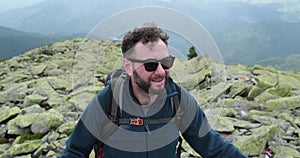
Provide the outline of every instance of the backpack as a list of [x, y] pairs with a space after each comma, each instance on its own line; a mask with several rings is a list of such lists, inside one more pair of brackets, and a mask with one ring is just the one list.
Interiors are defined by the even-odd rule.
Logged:
[[[172, 117], [167, 118], [153, 119], [149, 119], [133, 118], [129, 119], [121, 117], [121, 110], [113, 98], [113, 93], [110, 87], [108, 89], [106, 100], [106, 112], [105, 112], [108, 118], [114, 123], [118, 125], [126, 124], [127, 125], [137, 126], [141, 126], [144, 124], [148, 124], [169, 123], [176, 114], [179, 107], [181, 96], [181, 91], [180, 87], [176, 84], [175, 83], [176, 90], [178, 93], [178, 95], [176, 95], [170, 98], [171, 100], [171, 104], [170, 104], [172, 111]], [[104, 146], [103, 142], [101, 142], [95, 145], [94, 146], [95, 158], [102, 158], [103, 152], [103, 146]], [[182, 147], [182, 143], [183, 139], [181, 135], [178, 139], [178, 145], [176, 151], [176, 158], [180, 158], [181, 152], [186, 152], [186, 150]], [[108, 74], [107, 78], [105, 82], [105, 86], [110, 86], [112, 75], [114, 73], [118, 73], [118, 76], [119, 74], [124, 72], [123, 69], [118, 69]], [[191, 154], [190, 154], [190, 157], [197, 157]]]

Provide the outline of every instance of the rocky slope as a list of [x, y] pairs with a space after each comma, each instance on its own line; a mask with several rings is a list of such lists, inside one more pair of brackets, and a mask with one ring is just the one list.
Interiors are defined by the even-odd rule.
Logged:
[[[91, 98], [104, 87], [105, 78], [107, 73], [120, 66], [121, 60], [120, 44], [113, 43], [106, 41], [99, 41], [78, 38], [71, 41], [63, 41], [32, 50], [22, 55], [0, 62], [0, 157], [20, 157], [24, 158], [35, 157], [57, 157], [62, 151], [65, 145], [64, 143], [79, 118], [81, 113]], [[188, 61], [177, 59], [171, 74], [174, 80], [187, 89], [193, 94], [207, 115], [213, 128], [221, 133], [223, 137], [232, 142], [244, 153], [250, 157], [263, 157], [263, 151], [269, 151], [274, 154], [276, 158], [287, 157], [299, 157], [300, 153], [300, 128], [300, 73], [279, 71], [271, 67], [255, 66], [250, 68], [243, 65], [234, 65], [226, 66], [215, 63], [207, 56], [202, 56]], [[185, 157], [189, 153], [184, 153], [181, 157]], [[185, 143], [185, 148], [192, 152]]]

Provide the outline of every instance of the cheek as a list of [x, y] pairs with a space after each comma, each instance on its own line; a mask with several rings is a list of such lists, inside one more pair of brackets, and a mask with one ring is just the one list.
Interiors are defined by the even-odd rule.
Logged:
[[138, 74], [142, 79], [146, 79], [150, 77], [152, 73], [151, 72], [147, 72], [144, 68], [145, 67], [140, 67], [136, 69], [136, 71]]
[[164, 73], [169, 74], [170, 73], [170, 69], [168, 69], [164, 71], [166, 72]]

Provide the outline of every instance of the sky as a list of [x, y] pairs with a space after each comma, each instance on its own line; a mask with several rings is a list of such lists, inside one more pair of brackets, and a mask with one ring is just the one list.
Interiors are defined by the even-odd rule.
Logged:
[[40, 2], [45, 0], [0, 0], [0, 12], [1, 12], [13, 9], [25, 7], [39, 2]]

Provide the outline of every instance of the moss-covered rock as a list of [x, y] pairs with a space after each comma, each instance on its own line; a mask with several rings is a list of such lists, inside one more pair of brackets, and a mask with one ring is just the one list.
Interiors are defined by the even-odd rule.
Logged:
[[262, 154], [267, 144], [267, 141], [275, 136], [275, 134], [279, 131], [280, 127], [275, 125], [270, 125], [272, 126], [263, 126], [252, 130], [253, 134], [250, 136], [242, 136], [238, 137], [236, 142], [233, 143], [245, 154], [251, 156], [256, 156]]
[[26, 141], [30, 140], [34, 140], [41, 139], [43, 136], [44, 135], [40, 133], [30, 134], [24, 133], [26, 134], [21, 134], [19, 139], [18, 140], [16, 144], [21, 144], [25, 142]]
[[229, 93], [227, 94], [229, 97], [230, 98], [235, 98], [237, 96], [247, 96], [249, 92], [252, 87], [252, 85], [250, 84], [245, 84], [245, 83], [241, 81], [237, 81], [235, 82], [234, 82], [230, 88]]
[[277, 117], [280, 119], [284, 120], [284, 121], [293, 123], [294, 119], [293, 115], [289, 113], [283, 112], [285, 113], [280, 113]]
[[299, 76], [299, 73], [289, 72], [280, 72], [278, 75], [278, 86], [291, 88], [292, 89], [298, 89], [299, 91], [300, 87], [300, 80], [298, 76]]
[[277, 99], [280, 97], [275, 95], [274, 95], [268, 92], [269, 91], [265, 91], [263, 92], [254, 98], [254, 100], [257, 104], [264, 103], [269, 100], [273, 99]]
[[253, 113], [250, 117], [252, 121], [258, 122], [264, 125], [271, 125], [275, 123], [279, 122], [277, 119], [270, 116], [254, 115]]
[[63, 78], [62, 76], [60, 77], [49, 77], [48, 76], [47, 81], [52, 88], [57, 92], [61, 94], [69, 94], [72, 88], [72, 86], [71, 77], [67, 78]]
[[30, 128], [33, 133], [46, 133], [51, 129], [55, 129], [60, 126], [63, 122], [63, 115], [57, 112], [48, 112], [46, 113], [41, 113], [39, 114], [35, 117], [36, 119], [32, 124]]
[[88, 104], [91, 99], [95, 96], [95, 93], [77, 93], [79, 94], [75, 95], [70, 99], [67, 101], [69, 102], [76, 106], [76, 108], [79, 112], [83, 111]]
[[234, 99], [230, 98], [228, 98], [224, 99], [224, 106], [228, 108], [241, 109], [241, 110], [256, 109], [260, 109], [260, 105], [258, 104], [254, 104], [256, 103], [251, 102], [244, 98], [238, 98], [238, 97]]
[[0, 123], [7, 120], [8, 119], [21, 113], [22, 112], [20, 108], [18, 107], [8, 108], [10, 107], [4, 106], [0, 108]]
[[274, 158], [280, 158], [284, 157], [285, 158], [294, 158], [299, 157], [300, 153], [299, 151], [297, 151], [296, 147], [292, 147], [286, 146], [279, 145], [275, 146], [271, 146], [270, 149], [275, 153]]
[[230, 118], [230, 119], [233, 123], [234, 127], [236, 127], [246, 129], [252, 129], [260, 127], [262, 125], [259, 123], [253, 123], [249, 121], [236, 119], [237, 118]]
[[20, 84], [15, 84], [9, 85], [9, 86], [5, 84], [4, 89], [5, 89], [4, 91], [0, 91], [0, 103], [14, 102], [21, 101], [22, 101], [25, 96], [27, 95], [28, 89], [27, 84], [29, 83], [24, 83]]
[[191, 91], [191, 93], [197, 100], [199, 104], [208, 103], [217, 102], [219, 98], [220, 99], [224, 97], [223, 96], [226, 92], [230, 88], [232, 84], [231, 83], [221, 82], [212, 87], [211, 89], [207, 90], [204, 89], [200, 90], [195, 89]]
[[246, 65], [236, 64], [232, 64], [234, 65], [230, 65], [226, 67], [226, 75], [231, 78], [237, 77], [238, 76], [246, 76], [248, 77], [253, 76], [252, 73], [251, 73]]
[[39, 104], [43, 101], [47, 99], [47, 97], [39, 95], [40, 94], [33, 94], [26, 96], [24, 99], [24, 103], [22, 103], [26, 106], [29, 106], [35, 104]]
[[11, 144], [5, 143], [0, 143], [0, 156], [1, 158], [1, 154], [5, 153], [5, 151], [7, 151], [11, 146]]
[[45, 112], [45, 109], [40, 106], [41, 105], [35, 104], [34, 105], [27, 107], [23, 108], [22, 111], [24, 114], [33, 113], [40, 113]]
[[8, 124], [8, 133], [11, 134], [18, 134], [29, 133], [24, 131], [25, 128], [28, 132], [28, 128], [30, 128], [31, 132], [36, 133], [46, 133], [51, 129], [57, 128], [59, 126], [63, 123], [63, 117], [60, 113], [56, 112], [57, 113], [49, 112], [45, 112], [41, 113], [31, 113], [23, 115], [18, 115], [15, 119], [11, 120]]
[[265, 109], [268, 111], [272, 111], [276, 110], [278, 111], [289, 110], [296, 109], [300, 107], [300, 96], [293, 96], [289, 97], [285, 97], [276, 99], [268, 100], [265, 104]]
[[222, 116], [218, 117], [209, 117], [208, 120], [210, 124], [213, 129], [219, 132], [228, 132], [230, 133], [234, 131], [235, 130], [233, 121], [229, 118], [225, 117], [221, 117]]
[[7, 150], [7, 152], [5, 152], [5, 155], [8, 155], [13, 156], [23, 154], [27, 154], [34, 151], [40, 147], [44, 142], [43, 140], [30, 140], [32, 141], [27, 141], [21, 144], [16, 144]]
[[279, 112], [274, 111], [270, 112], [266, 111], [262, 111], [253, 109], [254, 110], [250, 110], [249, 113], [252, 115], [263, 116], [274, 117], [278, 116]]
[[[201, 60], [196, 58], [192, 58], [189, 63], [185, 60], [181, 59], [176, 59], [174, 63], [174, 65], [179, 65], [172, 69], [171, 75], [175, 82], [179, 83], [182, 86], [188, 89], [192, 89], [196, 87], [201, 83], [204, 82], [207, 76], [211, 76], [211, 74], [207, 67], [204, 67], [207, 65], [203, 65], [203, 63], [205, 59], [203, 57]], [[196, 63], [198, 62], [195, 62], [200, 60], [202, 62]], [[182, 77], [185, 76], [187, 77]]]
[[71, 134], [71, 133], [75, 127], [75, 126], [77, 122], [78, 121], [69, 121], [71, 122], [67, 122], [63, 124], [59, 127], [58, 128], [58, 132], [63, 134], [67, 134], [67, 135]]
[[20, 121], [18, 121], [20, 117], [21, 116], [17, 116], [17, 117], [11, 120], [7, 123], [7, 134], [14, 135], [19, 135], [25, 133], [30, 133], [30, 129], [26, 128], [22, 128], [17, 125], [17, 123]]
[[38, 65], [32, 66], [30, 70], [32, 71], [30, 71], [32, 76], [40, 75], [44, 72], [47, 67], [47, 66], [48, 65], [44, 64], [39, 63]]

